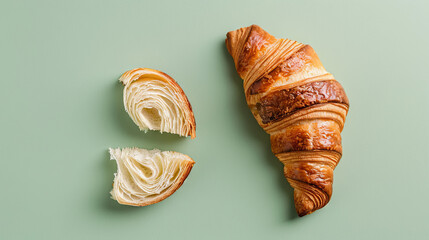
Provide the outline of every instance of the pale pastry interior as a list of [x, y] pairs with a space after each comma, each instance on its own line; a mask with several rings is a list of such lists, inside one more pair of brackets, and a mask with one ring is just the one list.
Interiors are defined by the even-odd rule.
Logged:
[[157, 130], [161, 132], [167, 132], [184, 136], [188, 136], [195, 137], [195, 121], [191, 106], [185, 94], [178, 84], [171, 77], [164, 73], [156, 70], [145, 68], [136, 68], [125, 73], [121, 76], [120, 80], [125, 86], [123, 94], [124, 107], [129, 115], [137, 126], [143, 131], [152, 130]]
[[135, 148], [113, 149], [109, 149], [111, 158], [117, 162], [117, 172], [114, 179], [113, 189], [111, 193], [112, 198], [122, 204], [138, 206], [144, 206], [159, 202], [172, 194], [180, 187], [192, 168], [194, 161], [188, 156], [184, 154], [170, 151], [150, 150]]

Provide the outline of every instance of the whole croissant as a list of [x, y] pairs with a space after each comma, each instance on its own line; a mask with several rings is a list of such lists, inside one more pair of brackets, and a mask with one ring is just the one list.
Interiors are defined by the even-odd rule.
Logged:
[[324, 68], [315, 52], [311, 46], [287, 39], [276, 39], [256, 24], [227, 33], [226, 44], [228, 50], [234, 60], [236, 69], [242, 79], [247, 103], [258, 123], [270, 135], [272, 151], [284, 165], [284, 175], [294, 189], [294, 199], [297, 212], [299, 216], [307, 215], [325, 206], [329, 201], [332, 194], [333, 172], [342, 155], [341, 134], [349, 106], [348, 99], [341, 85]]

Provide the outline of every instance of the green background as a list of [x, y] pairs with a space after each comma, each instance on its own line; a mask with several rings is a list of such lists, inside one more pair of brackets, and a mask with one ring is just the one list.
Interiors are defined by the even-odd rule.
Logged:
[[[429, 198], [429, 139], [429, 99], [428, 62], [429, 56], [428, 1], [236, 1], [2, 1], [0, 7], [0, 56], [1, 60], [0, 115], [1, 190], [0, 197], [0, 239], [328, 239], [424, 239], [429, 233], [428, 204]], [[274, 35], [311, 44], [318, 54], [327, 70], [333, 73], [347, 91], [351, 106], [343, 134], [343, 157], [335, 172], [333, 197], [326, 207], [306, 217], [298, 218], [294, 210], [292, 189], [283, 177], [282, 164], [271, 154], [269, 138], [257, 124], [246, 105], [240, 79], [223, 44], [226, 32], [255, 23]], [[133, 147], [180, 151], [192, 157], [197, 162], [184, 185], [168, 199], [155, 205], [140, 208], [121, 206], [108, 196], [116, 167], [115, 161], [109, 161], [108, 147]], [[122, 73], [136, 67], [148, 67], [166, 72], [177, 80], [186, 93], [193, 107], [197, 125], [197, 138], [193, 140], [156, 132], [141, 133], [122, 108], [122, 87], [117, 80]]]

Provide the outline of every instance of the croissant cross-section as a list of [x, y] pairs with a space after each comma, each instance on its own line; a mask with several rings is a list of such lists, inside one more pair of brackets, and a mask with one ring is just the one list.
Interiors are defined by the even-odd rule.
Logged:
[[184, 154], [170, 151], [150, 150], [135, 148], [118, 149], [109, 149], [112, 160], [116, 160], [117, 164], [117, 172], [114, 179], [113, 188], [111, 195], [113, 199], [118, 201], [120, 204], [136, 206], [144, 206], [156, 203], [161, 201], [173, 194], [183, 183], [192, 169], [194, 162], [190, 157]]
[[157, 130], [161, 132], [167, 132], [184, 136], [190, 136], [195, 139], [196, 133], [196, 127], [194, 115], [190, 104], [184, 92], [174, 79], [162, 72], [156, 70], [145, 68], [138, 68], [125, 72], [119, 79], [124, 85], [123, 96], [124, 106], [127, 112], [134, 122], [140, 129], [145, 131], [150, 130]]
[[277, 39], [256, 25], [238, 29], [227, 33], [226, 46], [234, 61], [237, 72], [242, 79], [247, 104], [259, 124], [270, 136], [272, 151], [284, 165], [284, 175], [294, 189], [295, 206], [299, 216], [307, 215], [324, 206], [328, 203], [332, 194], [333, 171], [342, 156], [341, 133], [349, 107], [348, 99], [342, 87], [331, 74], [326, 71], [312, 47], [289, 39]]

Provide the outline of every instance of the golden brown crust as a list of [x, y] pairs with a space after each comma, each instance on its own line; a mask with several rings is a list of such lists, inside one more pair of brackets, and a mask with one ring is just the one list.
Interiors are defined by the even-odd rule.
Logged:
[[283, 62], [277, 66], [274, 70], [267, 74], [263, 76], [252, 84], [249, 90], [249, 94], [256, 94], [261, 93], [266, 91], [278, 80], [282, 78], [286, 78], [301, 71], [305, 71], [305, 69], [310, 67], [319, 68], [324, 68], [313, 48], [309, 45], [305, 45], [291, 56]]
[[[241, 76], [248, 71], [250, 67], [254, 64], [257, 59], [265, 53], [269, 45], [273, 44], [276, 39], [265, 31], [260, 27], [256, 25], [252, 25], [243, 31], [244, 36], [240, 42], [233, 44], [232, 41], [227, 42], [227, 47], [230, 53], [235, 50], [239, 50], [240, 54], [237, 58], [236, 67], [238, 74]], [[232, 31], [226, 34], [231, 39], [236, 31]], [[240, 49], [234, 49], [235, 46], [239, 47]]]
[[192, 159], [191, 161], [187, 161], [183, 163], [183, 168], [184, 166], [185, 170], [180, 177], [176, 182], [176, 183], [169, 187], [167, 191], [163, 193], [149, 201], [144, 202], [137, 204], [132, 202], [122, 201], [118, 199], [118, 203], [125, 205], [136, 206], [140, 206], [138, 207], [151, 205], [159, 202], [162, 201], [171, 195], [180, 188], [188, 176], [193, 167], [195, 163]]
[[249, 35], [246, 42], [245, 42], [241, 53], [238, 59], [239, 59], [237, 67], [237, 71], [240, 73], [247, 72], [249, 69], [261, 55], [265, 53], [269, 45], [274, 44], [275, 38], [266, 32], [258, 26], [252, 24]]
[[286, 177], [286, 178], [290, 184], [294, 189], [294, 197], [295, 207], [299, 217], [301, 217], [310, 214], [319, 209], [323, 207], [329, 202], [331, 195], [330, 195], [319, 188], [312, 185], [303, 181], [299, 181]]
[[335, 151], [342, 154], [341, 137], [339, 127], [334, 121], [319, 121], [309, 121], [301, 122], [298, 124], [289, 126], [281, 132], [271, 135], [271, 147], [274, 154], [292, 151], [324, 150], [328, 150]]
[[331, 102], [340, 103], [348, 105], [348, 99], [341, 85], [336, 81], [333, 80], [329, 81], [325, 81], [313, 82], [289, 89], [285, 89], [273, 92], [262, 98], [256, 106], [258, 112], [261, 117], [264, 124], [275, 121], [278, 121], [288, 116], [295, 111], [317, 104]]
[[284, 162], [284, 173], [287, 180], [295, 190], [294, 195], [296, 209], [299, 216], [307, 215], [324, 206], [328, 203], [332, 193], [333, 171], [341, 158], [341, 154], [335, 151], [319, 150], [312, 150], [310, 151], [295, 151], [277, 154], [276, 155], [283, 164]]
[[343, 128], [349, 102], [342, 86], [326, 71], [317, 55], [311, 46], [302, 44], [286, 39], [276, 39], [258, 26], [253, 25], [249, 27], [228, 32], [226, 42], [227, 48], [234, 60], [237, 71], [243, 80], [243, 84], [247, 102], [253, 114], [260, 125], [270, 135], [272, 150], [284, 165], [284, 172], [286, 178], [294, 189], [295, 206], [299, 216], [307, 215], [324, 206], [329, 202], [332, 192], [333, 172], [341, 157], [342, 150], [340, 134]]
[[338, 124], [341, 130], [343, 129], [346, 116], [348, 110], [348, 106], [344, 104], [334, 103], [326, 103], [322, 104], [318, 104], [308, 107], [299, 110], [294, 112], [290, 115], [279, 121], [275, 122], [270, 122], [264, 125], [259, 115], [255, 116], [259, 124], [263, 127], [265, 131], [271, 135], [275, 134], [282, 131], [290, 125], [298, 124], [299, 122], [308, 121], [314, 121], [320, 119], [324, 119], [334, 121]]
[[332, 192], [333, 174], [333, 169], [326, 165], [309, 162], [298, 163], [292, 164], [286, 167], [284, 173], [287, 178], [295, 179], [318, 188], [324, 192], [329, 196], [330, 196]]

